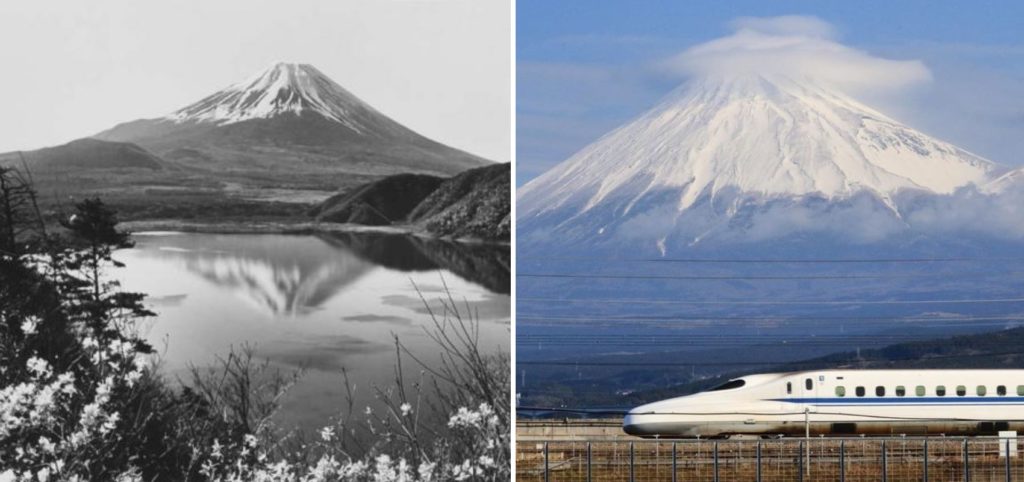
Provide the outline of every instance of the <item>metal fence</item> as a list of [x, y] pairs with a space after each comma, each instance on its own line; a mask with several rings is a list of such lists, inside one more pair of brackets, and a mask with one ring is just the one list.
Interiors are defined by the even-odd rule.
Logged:
[[670, 481], [674, 482], [779, 481], [836, 481], [840, 482], [885, 481], [1024, 481], [1024, 459], [1020, 455], [1018, 439], [990, 437], [962, 438], [940, 437], [926, 438], [895, 437], [891, 438], [825, 438], [765, 440], [603, 441], [524, 441], [517, 443], [516, 481]]

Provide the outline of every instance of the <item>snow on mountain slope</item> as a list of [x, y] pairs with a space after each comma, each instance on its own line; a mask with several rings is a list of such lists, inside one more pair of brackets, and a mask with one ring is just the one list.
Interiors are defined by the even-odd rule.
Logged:
[[314, 113], [344, 125], [355, 132], [364, 134], [384, 130], [399, 133], [404, 129], [389, 119], [385, 122], [382, 115], [309, 64], [278, 63], [244, 81], [228, 87], [171, 114], [165, 118], [179, 122], [207, 122], [224, 125], [255, 119], [264, 119], [287, 113], [295, 114]]
[[614, 199], [620, 217], [626, 217], [648, 193], [671, 193], [676, 211], [683, 212], [705, 197], [712, 199], [724, 191], [749, 199], [787, 198], [813, 195], [838, 201], [868, 191], [892, 208], [893, 198], [899, 191], [910, 190], [947, 194], [964, 185], [985, 182], [997, 166], [980, 157], [907, 127], [846, 95], [809, 80], [781, 76], [747, 75], [721, 78], [707, 77], [687, 84], [635, 120], [605, 136], [519, 190], [520, 220], [559, 210], [569, 217], [608, 207]]
[[407, 172], [450, 175], [472, 168], [490, 164], [487, 160], [429, 139], [398, 123], [361, 100], [309, 64], [278, 63], [246, 80], [225, 88], [166, 116], [125, 122], [92, 137], [103, 140], [135, 143], [163, 158], [187, 169], [197, 168], [208, 171], [272, 171], [287, 165], [289, 170], [316, 173], [346, 173], [379, 176]]

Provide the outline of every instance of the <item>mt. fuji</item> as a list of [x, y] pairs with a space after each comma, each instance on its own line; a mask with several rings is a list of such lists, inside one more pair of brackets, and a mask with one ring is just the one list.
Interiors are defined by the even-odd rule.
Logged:
[[307, 64], [279, 63], [240, 83], [228, 87], [164, 117], [177, 123], [212, 123], [220, 126], [257, 119], [266, 119], [287, 114], [302, 115], [306, 113], [318, 115], [341, 124], [357, 134], [391, 137], [412, 137], [411, 132], [384, 116], [337, 84], [314, 67]]
[[263, 169], [303, 171], [342, 171], [355, 174], [382, 175], [404, 172], [418, 172], [449, 175], [488, 163], [483, 159], [425, 138], [382, 114], [308, 64], [278, 63], [246, 80], [230, 86], [163, 117], [126, 122], [93, 137], [103, 140], [135, 143], [166, 159], [190, 168], [240, 170]]
[[755, 241], [810, 231], [845, 236], [842, 231], [853, 231], [854, 241], [877, 241], [892, 234], [915, 229], [912, 210], [929, 196], [947, 197], [982, 189], [1009, 170], [985, 159], [902, 124], [824, 82], [798, 76], [745, 74], [726, 76], [704, 76], [685, 84], [640, 117], [609, 133], [518, 190], [519, 241], [526, 250], [557, 244], [658, 250], [663, 254], [674, 249], [706, 245], [712, 240]]

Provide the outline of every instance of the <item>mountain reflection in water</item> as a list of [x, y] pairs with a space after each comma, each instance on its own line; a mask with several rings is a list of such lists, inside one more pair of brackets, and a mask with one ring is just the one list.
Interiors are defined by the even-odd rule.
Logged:
[[395, 335], [423, 361], [437, 361], [438, 348], [423, 331], [432, 325], [424, 301], [436, 312], [442, 312], [440, 299], [450, 295], [480, 320], [480, 344], [485, 351], [509, 352], [510, 284], [509, 247], [463, 244], [398, 235], [370, 234], [292, 235], [229, 235], [178, 233], [162, 235], [135, 235], [136, 248], [119, 251], [115, 256], [128, 266], [113, 271], [125, 290], [148, 293], [147, 303], [158, 315], [142, 326], [147, 339], [161, 350], [163, 365], [171, 377], [183, 375], [189, 365], [205, 366], [246, 343], [255, 347], [257, 357], [264, 358], [286, 373], [302, 366], [304, 377], [291, 389], [279, 415], [283, 422], [314, 428], [347, 404], [341, 371], [344, 367], [352, 383], [358, 386], [356, 405], [375, 405], [370, 386], [389, 386], [393, 376]]
[[160, 237], [160, 248], [142, 251], [146, 256], [181, 264], [189, 271], [213, 283], [231, 290], [242, 299], [274, 314], [301, 315], [320, 308], [328, 300], [377, 266], [405, 272], [445, 270], [496, 293], [506, 294], [510, 292], [509, 251], [507, 247], [479, 244], [464, 244], [432, 239], [423, 239], [405, 235], [379, 234], [332, 233], [313, 236], [309, 235], [180, 235]]

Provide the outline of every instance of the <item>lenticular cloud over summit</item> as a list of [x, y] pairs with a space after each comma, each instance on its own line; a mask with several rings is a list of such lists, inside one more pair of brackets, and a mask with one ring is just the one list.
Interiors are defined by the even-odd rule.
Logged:
[[885, 91], [903, 88], [931, 80], [931, 72], [921, 61], [884, 59], [838, 43], [836, 30], [832, 25], [816, 17], [804, 16], [782, 16], [766, 18], [745, 17], [734, 20], [730, 25], [734, 30], [731, 35], [697, 45], [668, 60], [665, 65], [670, 71], [690, 77], [726, 77], [751, 74], [813, 79], [855, 93], [859, 91]]
[[828, 238], [811, 246], [862, 244], [943, 245], [976, 235], [1020, 241], [1023, 233], [1005, 226], [1024, 225], [1024, 214], [1014, 207], [1024, 187], [1024, 176], [961, 148], [908, 126], [863, 100], [928, 82], [932, 75], [921, 61], [883, 59], [838, 43], [834, 27], [814, 17], [791, 16], [768, 18], [742, 18], [732, 22], [733, 34], [697, 45], [664, 62], [686, 80], [648, 111], [597, 140], [518, 190], [518, 241], [521, 251], [569, 249], [624, 250], [657, 250], [661, 255], [688, 249], [716, 249], [731, 243], [755, 243], [777, 239]]

